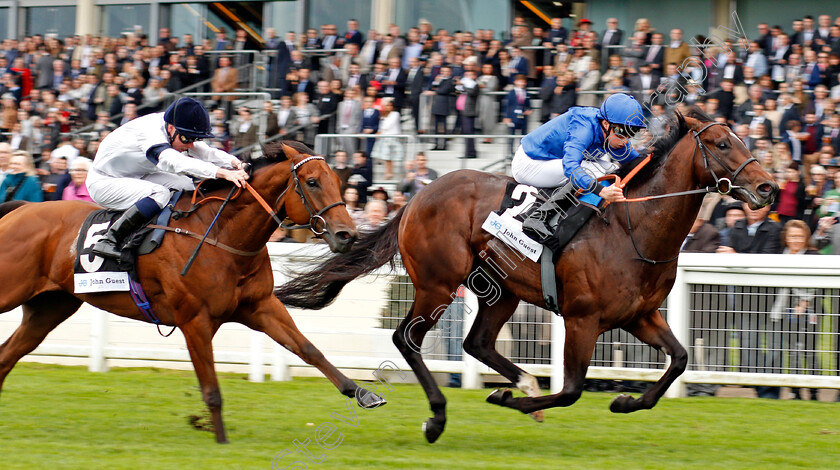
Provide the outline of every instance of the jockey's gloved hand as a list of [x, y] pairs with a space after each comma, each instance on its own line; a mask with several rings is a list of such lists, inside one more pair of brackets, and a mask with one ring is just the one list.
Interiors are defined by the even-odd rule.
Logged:
[[233, 182], [237, 187], [242, 187], [249, 178], [248, 173], [242, 170], [228, 170], [223, 168], [219, 168], [216, 174], [216, 178], [223, 179]]

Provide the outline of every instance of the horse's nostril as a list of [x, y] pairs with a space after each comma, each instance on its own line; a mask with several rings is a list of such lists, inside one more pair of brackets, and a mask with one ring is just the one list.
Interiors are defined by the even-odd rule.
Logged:
[[775, 189], [774, 185], [768, 182], [762, 184], [758, 186], [757, 190], [759, 194], [763, 196], [767, 196], [773, 193]]
[[335, 235], [337, 239], [343, 243], [351, 243], [355, 241], [356, 237], [356, 236], [347, 231], [340, 231], [335, 233]]

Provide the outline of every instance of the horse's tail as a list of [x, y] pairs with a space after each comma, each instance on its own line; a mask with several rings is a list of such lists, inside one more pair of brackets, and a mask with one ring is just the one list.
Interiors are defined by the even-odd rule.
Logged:
[[16, 209], [28, 203], [27, 201], [15, 200], [7, 202], [3, 203], [0, 203], [0, 218], [1, 218]]
[[318, 266], [313, 271], [298, 275], [275, 290], [274, 295], [288, 306], [309, 309], [321, 309], [332, 303], [347, 283], [382, 266], [389, 261], [394, 268], [393, 259], [398, 251], [398, 233], [400, 222], [404, 212], [404, 207], [385, 225], [374, 231], [362, 235], [354, 244], [350, 251], [332, 256]]

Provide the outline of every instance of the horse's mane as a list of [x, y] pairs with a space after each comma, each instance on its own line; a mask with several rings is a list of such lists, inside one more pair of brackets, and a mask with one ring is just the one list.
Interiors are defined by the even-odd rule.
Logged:
[[[652, 174], [655, 169], [662, 165], [678, 142], [691, 130], [680, 112], [676, 111], [666, 122], [665, 127], [666, 131], [664, 135], [656, 139], [652, 146], [647, 149], [640, 157], [625, 164], [617, 171], [617, 175], [623, 179], [647, 156], [651, 155], [651, 160], [633, 179], [631, 185], [644, 181]], [[706, 123], [714, 120], [697, 107], [693, 105], [685, 116]]]
[[267, 143], [262, 145], [263, 157], [250, 161], [252, 167], [252, 171], [277, 163], [285, 161], [291, 157], [291, 155], [287, 155], [284, 146], [290, 148], [300, 154], [307, 155], [316, 155], [313, 150], [303, 143], [293, 140], [282, 140]]

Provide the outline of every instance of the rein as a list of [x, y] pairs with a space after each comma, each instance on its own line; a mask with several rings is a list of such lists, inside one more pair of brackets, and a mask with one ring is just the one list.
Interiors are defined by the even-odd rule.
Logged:
[[[723, 195], [727, 195], [734, 189], [742, 188], [731, 183], [749, 163], [758, 162], [753, 156], [745, 160], [734, 172], [714, 153], [701, 141], [700, 136], [704, 131], [713, 126], [726, 124], [716, 122], [712, 122], [697, 131], [692, 131], [697, 145], [692, 154], [692, 161], [699, 147], [704, 163], [704, 167], [710, 171], [715, 181], [715, 186], [710, 186], [693, 190], [627, 199], [622, 202], [640, 202], [663, 198], [717, 192]], [[629, 205], [625, 205], [628, 230], [632, 244], [638, 256], [638, 260], [654, 265], [673, 262], [678, 259], [679, 253], [670, 259], [664, 260], [655, 260], [648, 258], [641, 253], [634, 238], [629, 211]], [[618, 175], [611, 174], [602, 177], [597, 180], [614, 179], [617, 186], [623, 189], [632, 177], [636, 175], [640, 169], [650, 161], [651, 158], [649, 154], [645, 159], [630, 172], [623, 181]], [[712, 156], [729, 174], [730, 178], [719, 178], [709, 164], [708, 155]]]
[[[295, 185], [295, 191], [300, 197], [309, 216], [309, 223], [301, 225], [286, 225], [279, 221], [277, 217], [273, 216], [280, 227], [287, 230], [302, 229], [308, 229], [312, 231], [315, 236], [319, 237], [327, 231], [327, 223], [322, 215], [334, 207], [347, 205], [344, 201], [340, 200], [326, 206], [319, 211], [315, 211], [306, 196], [296, 170], [307, 162], [314, 160], [326, 160], [321, 156], [311, 156], [302, 160], [292, 167], [292, 175]], [[275, 202], [276, 204], [285, 194], [289, 188], [287, 187], [280, 195]], [[260, 204], [269, 211], [267, 203], [263, 200]], [[323, 225], [323, 229], [318, 229], [318, 220]], [[261, 199], [253, 191], [252, 192], [260, 201]]]

